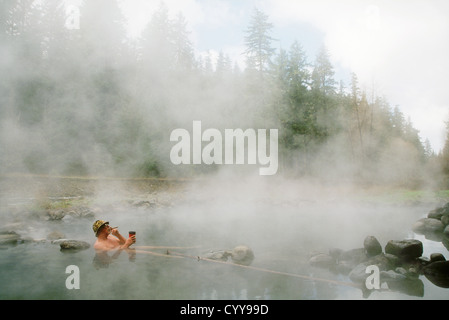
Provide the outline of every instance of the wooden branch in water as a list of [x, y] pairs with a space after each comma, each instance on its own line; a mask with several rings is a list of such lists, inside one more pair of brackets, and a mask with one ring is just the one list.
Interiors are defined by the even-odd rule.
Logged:
[[215, 263], [222, 264], [263, 272], [286, 276], [298, 278], [310, 281], [323, 282], [336, 285], [342, 286], [346, 286], [361, 289], [360, 285], [348, 282], [314, 277], [310, 276], [277, 271], [258, 267], [242, 265], [228, 262], [215, 260], [198, 256], [194, 256], [180, 253], [179, 252], [167, 251], [171, 248], [196, 248], [194, 247], [169, 247], [139, 246], [135, 248], [142, 248], [165, 249], [167, 250], [165, 254], [150, 251], [142, 250], [135, 250], [136, 253], [140, 253], [171, 258], [179, 258], [177, 259], [189, 258], [194, 259], [198, 261], [205, 261]]
[[140, 249], [164, 249], [169, 250], [169, 249], [173, 250], [178, 249], [196, 249], [202, 247], [200, 246], [183, 247], [169, 246], [133, 246], [133, 248]]
[[139, 253], [151, 255], [165, 257], [170, 258], [174, 258], [181, 259], [184, 257], [169, 255], [170, 254], [165, 254], [148, 251], [142, 250], [135, 250], [136, 253]]
[[200, 261], [204, 261], [228, 265], [258, 271], [270, 273], [280, 275], [299, 278], [305, 280], [320, 282], [323, 282], [336, 285], [343, 286], [347, 286], [360, 289], [361, 288], [359, 284], [335, 280], [320, 278], [309, 276], [284, 272], [257, 267], [237, 264], [224, 261], [215, 260], [207, 258], [197, 256], [193, 256], [180, 253], [176, 252], [168, 251], [168, 254], [179, 257], [191, 258]]

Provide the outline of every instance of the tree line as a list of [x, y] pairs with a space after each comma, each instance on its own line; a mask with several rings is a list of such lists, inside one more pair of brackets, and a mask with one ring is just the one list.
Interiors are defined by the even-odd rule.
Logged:
[[3, 150], [0, 159], [2, 172], [23, 171], [30, 172], [87, 175], [153, 176], [189, 176], [214, 172], [220, 168], [208, 166], [174, 167], [169, 161], [169, 133], [176, 128], [189, 128], [194, 120], [202, 120], [203, 124], [216, 128], [279, 128], [280, 174], [299, 177], [310, 176], [330, 181], [343, 180], [350, 182], [397, 185], [415, 187], [432, 182], [439, 187], [444, 181], [441, 169], [449, 176], [448, 146], [438, 156], [432, 151], [429, 141], [422, 141], [418, 132], [397, 106], [391, 107], [386, 98], [360, 88], [356, 74], [352, 74], [351, 82], [347, 84], [336, 80], [329, 53], [324, 45], [312, 62], [298, 40], [288, 48], [277, 48], [271, 34], [274, 27], [265, 13], [255, 8], [246, 30], [241, 30], [245, 45], [246, 68], [242, 69], [222, 50], [215, 62], [210, 56], [198, 56], [190, 38], [188, 23], [181, 12], [173, 19], [163, 2], [152, 15], [140, 38], [132, 39], [127, 36], [125, 19], [116, 0], [85, 1], [80, 8], [80, 29], [68, 29], [66, 9], [60, 0], [0, 0], [0, 43], [4, 53], [0, 65], [3, 76], [0, 82], [1, 124], [0, 143]]

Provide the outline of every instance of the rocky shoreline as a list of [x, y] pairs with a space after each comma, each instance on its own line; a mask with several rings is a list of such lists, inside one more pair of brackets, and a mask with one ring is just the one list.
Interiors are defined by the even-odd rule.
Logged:
[[412, 229], [416, 234], [424, 235], [427, 239], [435, 241], [441, 241], [446, 248], [449, 248], [449, 202], [443, 206], [439, 207], [429, 212], [425, 218], [420, 219], [413, 224]]
[[[87, 204], [65, 206], [62, 208], [48, 208], [34, 207], [30, 208], [25, 206], [8, 210], [10, 214], [9, 220], [0, 227], [0, 249], [7, 249], [13, 246], [31, 243], [48, 243], [58, 245], [62, 251], [76, 251], [88, 249], [91, 245], [83, 239], [68, 239], [64, 233], [58, 230], [57, 223], [71, 223], [82, 220], [94, 221], [102, 216], [102, 213], [110, 210], [120, 208], [124, 209], [129, 208], [145, 210], [162, 207], [171, 205], [166, 201], [161, 202], [156, 199], [134, 199], [123, 201], [114, 204], [110, 204], [103, 207], [99, 206], [90, 206]], [[42, 229], [40, 233], [46, 232], [43, 237], [37, 237], [32, 235], [31, 229]]]
[[[335, 273], [348, 276], [351, 281], [360, 286], [367, 296], [372, 292], [366, 289], [365, 283], [370, 274], [366, 269], [370, 266], [377, 266], [380, 271], [380, 283], [389, 290], [401, 292], [409, 295], [422, 297], [424, 293], [424, 284], [418, 277], [423, 276], [438, 287], [449, 288], [449, 261], [440, 253], [433, 253], [428, 257], [423, 257], [423, 243], [415, 239], [389, 240], [383, 248], [376, 236], [366, 236], [362, 247], [346, 251], [338, 248], [331, 248], [328, 253], [319, 253], [310, 255], [309, 263], [313, 266], [326, 268]], [[449, 249], [449, 202], [445, 205], [437, 208], [428, 213], [426, 218], [421, 219], [412, 225], [412, 229], [415, 233], [423, 235], [430, 240], [442, 242], [445, 247]]]

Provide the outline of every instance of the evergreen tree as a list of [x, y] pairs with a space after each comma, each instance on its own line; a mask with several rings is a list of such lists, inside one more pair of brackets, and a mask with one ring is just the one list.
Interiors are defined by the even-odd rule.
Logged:
[[309, 66], [306, 55], [302, 47], [297, 40], [291, 46], [289, 53], [289, 61], [287, 69], [288, 71], [288, 76], [290, 83], [290, 87], [294, 90], [299, 90], [304, 93], [310, 88], [310, 80], [311, 76], [308, 70]]
[[[449, 178], [449, 121], [447, 121], [446, 124], [446, 140], [443, 148], [440, 154], [441, 167], [443, 171], [443, 172], [446, 176], [448, 180]], [[446, 182], [447, 186], [445, 187], [449, 186], [449, 185], [446, 180]]]
[[318, 53], [315, 61], [314, 68], [312, 74], [312, 89], [322, 92], [325, 95], [330, 95], [335, 94], [335, 87], [336, 83], [334, 79], [334, 75], [335, 73], [332, 65], [330, 61], [330, 56], [326, 48], [323, 46]]
[[176, 70], [192, 71], [194, 67], [194, 58], [193, 47], [191, 42], [189, 38], [189, 33], [187, 30], [187, 23], [183, 14], [180, 13], [177, 17], [173, 24], [173, 34], [172, 34], [174, 50], [174, 62]]
[[252, 69], [253, 68], [262, 74], [268, 71], [271, 66], [271, 59], [275, 52], [275, 48], [272, 47], [272, 42], [275, 40], [270, 34], [274, 25], [268, 21], [268, 16], [256, 8], [255, 9], [248, 28], [246, 32], [245, 40], [247, 60], [248, 67]]
[[313, 123], [315, 138], [322, 142], [326, 140], [330, 135], [336, 133], [339, 129], [340, 125], [333, 120], [337, 117], [338, 111], [336, 108], [336, 92], [334, 76], [335, 73], [332, 65], [330, 61], [330, 56], [326, 48], [323, 45], [316, 57], [311, 77], [311, 106], [308, 111], [309, 117]]
[[219, 79], [220, 78], [230, 75], [232, 72], [232, 62], [228, 55], [223, 53], [223, 51], [220, 51], [219, 54], [217, 61], [216, 68], [216, 73]]
[[[273, 27], [264, 13], [256, 9], [244, 36], [247, 65], [245, 73], [241, 73], [236, 63], [220, 50], [215, 69], [210, 54], [196, 60], [186, 21], [182, 14], [171, 20], [163, 3], [154, 13], [136, 46], [131, 45], [126, 36], [124, 19], [116, 0], [83, 1], [79, 31], [65, 28], [65, 8], [59, 0], [0, 0], [0, 43], [5, 57], [0, 60], [0, 71], [7, 76], [0, 79], [0, 124], [10, 126], [21, 133], [22, 141], [31, 140], [31, 146], [0, 136], [0, 147], [8, 152], [0, 154], [0, 163], [10, 168], [20, 168], [23, 162], [25, 170], [77, 174], [108, 173], [161, 175], [168, 151], [165, 136], [167, 128], [177, 127], [200, 117], [214, 121], [218, 128], [225, 120], [227, 126], [268, 128], [275, 126], [280, 128], [280, 149], [284, 165], [299, 166], [304, 174], [312, 174], [314, 165], [325, 158], [330, 167], [344, 161], [347, 174], [363, 181], [392, 182], [381, 169], [391, 167], [398, 182], [409, 183], [421, 178], [419, 167], [433, 159], [429, 142], [422, 143], [410, 120], [406, 121], [399, 107], [392, 108], [384, 98], [372, 97], [369, 102], [365, 94], [359, 87], [357, 76], [353, 74], [348, 94], [341, 85], [337, 94], [335, 75], [328, 51], [323, 47], [317, 55], [312, 69], [301, 46], [296, 40], [288, 50], [280, 49], [276, 55], [271, 34]], [[449, 176], [449, 125], [446, 146], [438, 158]], [[195, 166], [193, 173], [203, 170]]]

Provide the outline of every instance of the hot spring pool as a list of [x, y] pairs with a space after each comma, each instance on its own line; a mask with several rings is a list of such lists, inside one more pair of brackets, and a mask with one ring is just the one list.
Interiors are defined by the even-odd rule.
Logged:
[[[422, 276], [423, 296], [417, 296], [413, 293], [390, 290], [373, 291], [368, 297], [364, 297], [360, 289], [323, 281], [315, 281], [288, 276], [292, 274], [351, 283], [346, 276], [336, 274], [325, 269], [309, 266], [310, 252], [326, 252], [333, 247], [348, 249], [362, 247], [364, 238], [368, 235], [375, 235], [383, 246], [391, 239], [415, 238], [424, 242], [424, 257], [438, 251], [449, 259], [449, 251], [439, 242], [431, 241], [410, 231], [412, 223], [427, 213], [433, 207], [419, 206], [412, 207], [359, 205], [331, 202], [323, 203], [277, 204], [246, 202], [221, 203], [208, 201], [203, 203], [193, 202], [169, 208], [156, 208], [147, 210], [131, 208], [123, 208], [104, 211], [93, 219], [72, 219], [68, 221], [48, 221], [26, 220], [24, 228], [36, 239], [51, 231], [58, 230], [65, 234], [66, 238], [84, 240], [93, 245], [95, 238], [92, 231], [92, 224], [95, 219], [106, 219], [124, 234], [129, 230], [137, 230], [137, 246], [183, 247], [169, 250], [187, 255], [183, 258], [166, 255], [167, 249], [141, 249], [162, 254], [156, 255], [139, 252], [133, 256], [124, 251], [117, 257], [99, 257], [93, 248], [76, 252], [61, 252], [59, 246], [48, 241], [23, 243], [0, 250], [0, 299], [28, 299], [51, 300], [80, 299], [209, 300], [224, 299], [253, 300], [260, 299], [283, 300], [332, 299], [449, 299], [449, 289], [438, 287]], [[254, 252], [253, 269], [195, 259], [212, 250], [230, 249], [243, 244], [249, 246]], [[69, 290], [66, 286], [66, 281], [70, 275], [66, 273], [66, 268], [72, 265], [79, 267], [80, 288]]]

